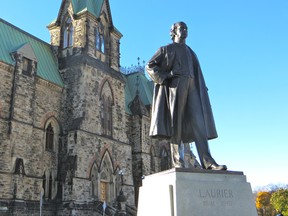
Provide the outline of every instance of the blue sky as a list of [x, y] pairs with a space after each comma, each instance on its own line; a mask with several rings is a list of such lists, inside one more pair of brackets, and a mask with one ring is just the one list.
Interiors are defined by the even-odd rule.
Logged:
[[[113, 21], [114, 25], [123, 35], [121, 42], [121, 65], [127, 67], [138, 64], [137, 58], [140, 57], [140, 64], [149, 60], [158, 48], [171, 42], [169, 35], [170, 26], [176, 21], [184, 21], [188, 26], [189, 33], [187, 43], [197, 54], [201, 65], [209, 92], [219, 137], [209, 142], [212, 155], [221, 164], [227, 164], [229, 170], [243, 171], [253, 188], [264, 185], [271, 184], [288, 183], [288, 174], [286, 166], [288, 162], [288, 125], [288, 102], [287, 98], [288, 92], [288, 0], [237, 0], [233, 1], [225, 0], [206, 0], [202, 1], [188, 0], [181, 0], [181, 4], [171, 0], [128, 0], [124, 1], [110, 0]], [[47, 42], [51, 40], [46, 26], [57, 16], [61, 1], [52, 0], [30, 1], [15, 0], [17, 1], [5, 1], [0, 8], [1, 18]]]

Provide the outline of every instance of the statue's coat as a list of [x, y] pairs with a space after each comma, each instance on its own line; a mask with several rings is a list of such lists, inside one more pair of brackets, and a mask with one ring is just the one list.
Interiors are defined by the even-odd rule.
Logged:
[[[153, 137], [173, 138], [173, 119], [177, 117], [175, 113], [171, 113], [171, 110], [175, 110], [171, 107], [170, 107], [168, 102], [170, 86], [169, 85], [169, 80], [174, 79], [178, 79], [176, 74], [173, 71], [173, 64], [176, 55], [174, 46], [176, 45], [174, 43], [161, 47], [154, 55], [148, 63], [146, 69], [150, 77], [155, 82], [152, 106], [152, 115], [149, 135]], [[188, 47], [191, 52], [192, 60], [193, 62], [196, 87], [201, 101], [202, 113], [205, 124], [207, 139], [212, 139], [217, 137], [217, 133], [214, 120], [206, 85], [204, 79], [196, 54]], [[182, 142], [187, 143], [194, 141], [192, 130], [191, 120], [184, 114], [185, 118], [184, 119], [182, 129]], [[170, 105], [174, 107], [174, 104]]]

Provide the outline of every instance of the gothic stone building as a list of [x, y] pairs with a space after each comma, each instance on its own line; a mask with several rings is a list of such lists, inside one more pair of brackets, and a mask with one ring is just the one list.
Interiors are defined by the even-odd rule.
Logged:
[[105, 211], [106, 215], [136, 214], [138, 190], [143, 176], [169, 168], [169, 150], [167, 140], [151, 140], [148, 135], [150, 120], [149, 114], [153, 88], [152, 84], [142, 72], [126, 74], [120, 73], [120, 45], [121, 33], [114, 27], [108, 0], [63, 0], [57, 17], [48, 27], [51, 37], [51, 45], [1, 19], [0, 20], [0, 215], [39, 215], [40, 208], [43, 215], [103, 215], [103, 204], [108, 206]]

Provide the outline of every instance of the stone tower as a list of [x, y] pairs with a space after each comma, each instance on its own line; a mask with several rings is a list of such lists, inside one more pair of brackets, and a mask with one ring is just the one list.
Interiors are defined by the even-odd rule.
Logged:
[[[117, 197], [122, 187], [129, 206], [135, 206], [132, 172], [132, 161], [131, 154], [132, 150], [127, 137], [125, 106], [125, 80], [119, 69], [119, 41], [122, 35], [113, 25], [109, 4], [109, 0], [63, 0], [56, 20], [48, 26], [51, 36], [51, 44], [58, 57], [60, 70], [65, 84], [62, 106], [61, 120], [63, 133], [59, 157], [61, 164], [59, 168], [60, 183], [63, 189], [63, 199], [80, 211], [84, 202], [95, 206], [100, 201], [105, 202], [110, 206], [117, 206]], [[118, 173], [124, 173], [123, 177]]]

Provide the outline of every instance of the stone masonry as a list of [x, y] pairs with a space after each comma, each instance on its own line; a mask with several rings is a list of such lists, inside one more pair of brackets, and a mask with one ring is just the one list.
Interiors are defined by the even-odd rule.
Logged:
[[[143, 104], [140, 91], [132, 101], [127, 101], [127, 93], [128, 77], [120, 72], [120, 40], [122, 35], [113, 25], [109, 2], [108, 0], [93, 1], [93, 7], [89, 4], [85, 5], [85, 9], [78, 11], [80, 1], [63, 0], [57, 18], [48, 27], [51, 37], [51, 46], [57, 68], [62, 80], [62, 85], [56, 83], [51, 79], [39, 75], [41, 56], [37, 56], [36, 50], [28, 52], [33, 49], [33, 42], [44, 43], [32, 36], [19, 30], [15, 34], [20, 37], [24, 34], [31, 39], [26, 48], [26, 53], [18, 50], [10, 52], [14, 63], [10, 63], [0, 59], [0, 215], [39, 215], [41, 195], [42, 195], [42, 215], [103, 215], [103, 203], [107, 203], [106, 215], [118, 215], [123, 211], [128, 215], [136, 215], [139, 188], [144, 176], [170, 168], [169, 151], [169, 143], [165, 140], [152, 140], [148, 135], [150, 123], [150, 104]], [[31, 61], [30, 71], [25, 71], [25, 58]], [[120, 199], [122, 192], [126, 198]], [[138, 76], [145, 76], [140, 71]], [[130, 92], [133, 96], [136, 92]]]

